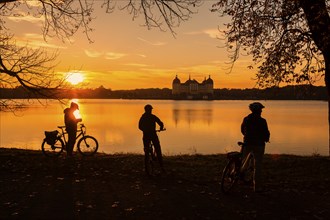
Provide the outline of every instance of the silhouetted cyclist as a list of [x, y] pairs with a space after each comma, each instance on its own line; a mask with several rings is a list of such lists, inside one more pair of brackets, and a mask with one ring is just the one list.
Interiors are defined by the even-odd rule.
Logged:
[[80, 122], [83, 120], [80, 118], [77, 119], [74, 114], [75, 111], [80, 109], [79, 108], [78, 104], [71, 102], [70, 108], [66, 108], [64, 111], [64, 118], [67, 134], [68, 132], [68, 140], [66, 148], [67, 154], [69, 157], [72, 156], [74, 145], [76, 141], [77, 126], [78, 122]]
[[244, 158], [250, 151], [254, 154], [255, 171], [254, 172], [254, 191], [261, 191], [261, 177], [262, 161], [265, 150], [265, 142], [269, 142], [270, 134], [267, 123], [265, 119], [261, 117], [262, 110], [264, 107], [260, 102], [254, 102], [249, 105], [249, 109], [250, 109], [252, 113], [245, 117], [242, 123], [241, 127], [241, 131], [244, 136], [244, 141], [245, 145], [243, 148], [243, 154]]
[[164, 171], [163, 162], [161, 148], [160, 144], [159, 139], [156, 133], [156, 122], [159, 126], [161, 131], [162, 130], [164, 129], [164, 125], [162, 121], [156, 116], [152, 113], [152, 111], [153, 107], [149, 104], [148, 104], [144, 106], [145, 112], [141, 117], [139, 121], [139, 128], [143, 133], [143, 140], [144, 150], [146, 153], [149, 149], [150, 142], [152, 142], [154, 146], [157, 155], [158, 161], [163, 172]]

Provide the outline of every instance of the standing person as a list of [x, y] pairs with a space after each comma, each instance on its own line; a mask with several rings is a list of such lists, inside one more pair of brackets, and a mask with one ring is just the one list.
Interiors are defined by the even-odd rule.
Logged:
[[[152, 142], [154, 146], [156, 154], [157, 154], [158, 161], [163, 172], [164, 171], [163, 162], [161, 148], [160, 144], [159, 139], [156, 133], [156, 122], [159, 126], [161, 131], [162, 130], [164, 129], [164, 125], [162, 121], [156, 116], [152, 114], [152, 110], [153, 108], [150, 104], [146, 104], [144, 108], [145, 112], [141, 117], [139, 121], [139, 126], [138, 124], [139, 129], [143, 132], [143, 142], [145, 155], [148, 155], [147, 153], [149, 149], [150, 143]], [[145, 159], [147, 162], [149, 158], [146, 156]]]
[[75, 111], [80, 109], [79, 108], [78, 104], [71, 102], [70, 108], [66, 108], [64, 111], [64, 118], [67, 134], [68, 132], [68, 140], [66, 148], [67, 154], [70, 158], [72, 155], [73, 150], [76, 140], [77, 126], [78, 122], [80, 122], [83, 120], [80, 118], [77, 119], [74, 114]]
[[250, 152], [252, 152], [254, 156], [254, 162], [255, 166], [254, 175], [254, 191], [256, 192], [261, 191], [261, 177], [262, 161], [265, 150], [265, 142], [269, 142], [270, 134], [267, 123], [265, 119], [261, 117], [262, 109], [265, 108], [262, 104], [258, 102], [254, 102], [249, 105], [249, 109], [250, 109], [252, 113], [245, 117], [241, 125], [241, 131], [244, 136], [244, 141], [243, 154], [244, 158]]

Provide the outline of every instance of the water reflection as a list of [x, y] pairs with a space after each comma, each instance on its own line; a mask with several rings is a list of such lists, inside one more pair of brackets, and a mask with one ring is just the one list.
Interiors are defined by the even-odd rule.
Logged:
[[177, 127], [179, 123], [186, 123], [189, 125], [195, 123], [203, 123], [209, 125], [213, 124], [212, 123], [212, 113], [213, 113], [212, 109], [173, 109], [172, 116], [173, 114], [173, 121], [175, 125], [175, 127]]

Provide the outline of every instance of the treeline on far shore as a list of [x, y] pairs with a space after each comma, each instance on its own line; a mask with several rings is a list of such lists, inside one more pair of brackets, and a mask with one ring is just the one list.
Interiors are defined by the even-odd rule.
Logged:
[[[172, 95], [172, 90], [168, 88], [151, 88], [145, 89], [123, 90], [112, 90], [100, 86], [99, 88], [59, 89], [53, 89], [43, 90], [41, 94], [31, 92], [22, 87], [12, 88], [0, 88], [0, 99], [49, 98], [56, 98], [63, 99], [67, 98], [96, 99], [177, 99], [179, 98]], [[228, 89], [224, 88], [214, 89], [214, 94], [208, 98], [215, 100], [328, 100], [326, 87], [322, 86], [302, 85], [298, 85], [296, 86], [275, 87], [263, 89], [250, 88], [242, 89]], [[186, 99], [184, 93], [179, 99]]]

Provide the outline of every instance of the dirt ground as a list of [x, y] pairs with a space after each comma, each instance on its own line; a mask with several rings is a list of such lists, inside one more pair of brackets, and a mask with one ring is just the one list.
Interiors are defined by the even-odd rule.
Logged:
[[153, 219], [304, 219], [330, 219], [330, 159], [326, 157], [304, 157], [284, 155], [265, 155], [263, 171], [265, 192], [255, 194], [250, 186], [238, 185], [231, 194], [225, 195], [220, 192], [219, 180], [226, 161], [225, 155], [188, 155], [168, 156], [164, 157], [167, 174], [158, 174], [152, 177], [145, 176], [142, 155], [121, 154], [111, 155], [101, 154], [88, 158], [84, 158], [79, 155], [75, 155], [73, 160], [68, 160], [64, 156], [54, 159], [43, 156], [41, 152], [35, 151], [0, 148], [0, 160], [1, 164], [0, 173], [0, 219]]

